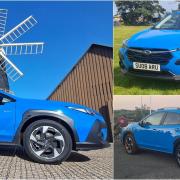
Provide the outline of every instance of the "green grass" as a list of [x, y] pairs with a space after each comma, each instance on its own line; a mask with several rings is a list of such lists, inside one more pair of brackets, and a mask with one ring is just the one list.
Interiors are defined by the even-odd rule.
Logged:
[[169, 81], [153, 79], [134, 77], [120, 74], [119, 62], [118, 51], [119, 49], [122, 45], [122, 41], [125, 39], [129, 38], [130, 36], [143, 29], [148, 28], [147, 26], [123, 26], [119, 27], [115, 27], [114, 30], [114, 94], [117, 95], [145, 95], [152, 94], [157, 95], [155, 94], [167, 95], [171, 95], [180, 94], [180, 82]]

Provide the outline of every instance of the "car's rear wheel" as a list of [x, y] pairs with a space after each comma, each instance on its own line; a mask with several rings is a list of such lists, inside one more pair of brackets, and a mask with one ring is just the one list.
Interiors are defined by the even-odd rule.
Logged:
[[175, 151], [175, 158], [178, 165], [180, 166], [180, 144], [176, 146]]
[[133, 154], [137, 152], [137, 146], [133, 136], [131, 134], [127, 134], [124, 139], [124, 145], [125, 149], [128, 154]]
[[69, 156], [71, 152], [72, 148], [72, 140], [70, 135], [66, 128], [60, 124], [51, 120], [40, 120], [33, 123], [29, 126], [27, 128], [24, 133], [23, 138], [23, 144], [26, 154], [33, 160], [40, 163], [59, 163], [67, 159]]

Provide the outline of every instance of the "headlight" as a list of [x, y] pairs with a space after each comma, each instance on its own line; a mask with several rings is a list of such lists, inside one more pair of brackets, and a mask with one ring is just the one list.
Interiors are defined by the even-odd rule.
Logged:
[[80, 108], [70, 107], [66, 107], [72, 110], [74, 110], [85, 113], [91, 115], [95, 115], [96, 114], [94, 110], [89, 109], [85, 108]]
[[180, 48], [177, 48], [176, 51], [180, 51]]
[[128, 39], [124, 40], [123, 41], [122, 48], [127, 48], [127, 43]]

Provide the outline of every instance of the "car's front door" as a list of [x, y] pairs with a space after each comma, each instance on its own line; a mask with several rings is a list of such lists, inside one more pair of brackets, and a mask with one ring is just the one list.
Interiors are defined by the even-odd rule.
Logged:
[[152, 114], [143, 120], [143, 123], [139, 123], [139, 127], [137, 132], [135, 134], [137, 140], [138, 138], [138, 145], [143, 148], [154, 149], [154, 150], [158, 149], [159, 143], [158, 133], [157, 128], [159, 128], [160, 125], [161, 127], [161, 122], [164, 117], [165, 113], [163, 112], [157, 112]]
[[15, 100], [5, 95], [1, 94], [0, 95], [0, 142], [11, 142], [13, 140], [14, 134], [15, 115]]

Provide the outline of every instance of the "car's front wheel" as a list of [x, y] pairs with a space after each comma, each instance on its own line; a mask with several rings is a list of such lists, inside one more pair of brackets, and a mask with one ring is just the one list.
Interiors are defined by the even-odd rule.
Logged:
[[128, 154], [133, 154], [137, 152], [137, 146], [133, 136], [132, 137], [132, 133], [131, 135], [130, 133], [126, 135], [124, 139], [124, 143], [125, 149]]
[[72, 140], [70, 135], [66, 128], [60, 124], [51, 120], [40, 120], [33, 123], [25, 130], [23, 138], [23, 144], [26, 154], [33, 160], [40, 163], [59, 163], [67, 159], [69, 156], [71, 152], [72, 148]]
[[176, 146], [175, 151], [175, 158], [178, 165], [180, 166], [180, 144]]

